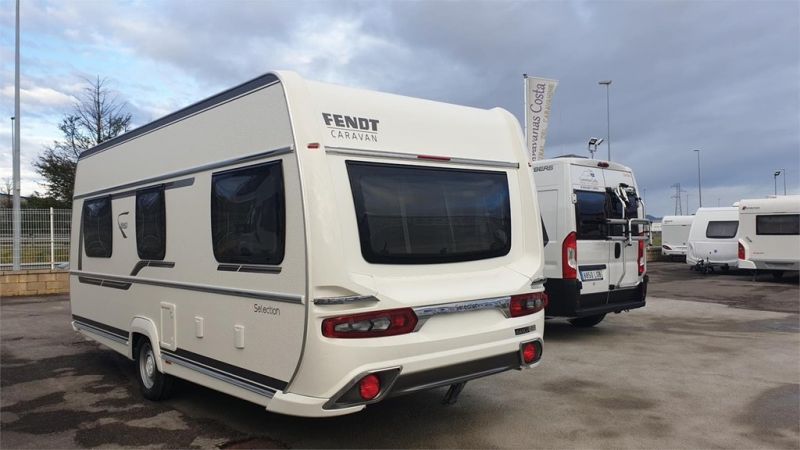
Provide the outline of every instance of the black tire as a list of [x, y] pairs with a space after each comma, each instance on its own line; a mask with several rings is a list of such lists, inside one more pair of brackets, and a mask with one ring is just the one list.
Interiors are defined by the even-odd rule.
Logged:
[[571, 319], [569, 321], [573, 326], [581, 328], [587, 328], [592, 327], [598, 324], [605, 318], [606, 314], [599, 314], [595, 315], [577, 318]]
[[144, 339], [138, 347], [136, 351], [136, 371], [137, 379], [142, 395], [146, 398], [153, 401], [157, 401], [168, 398], [172, 390], [174, 379], [172, 376], [162, 373], [158, 370], [156, 362], [155, 355], [149, 340]]
[[783, 278], [784, 272], [782, 271], [774, 271], [773, 270], [772, 275], [775, 280], [780, 280]]

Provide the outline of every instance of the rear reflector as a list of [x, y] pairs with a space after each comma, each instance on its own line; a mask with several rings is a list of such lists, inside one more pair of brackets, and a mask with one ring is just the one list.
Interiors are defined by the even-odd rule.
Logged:
[[518, 317], [533, 314], [542, 310], [548, 305], [548, 297], [546, 293], [542, 292], [538, 292], [536, 293], [532, 293], [512, 296], [510, 300], [509, 307], [510, 317]]
[[746, 258], [746, 254], [745, 249], [742, 243], [743, 242], [738, 242], [738, 259], [741, 260], [745, 260]]
[[422, 159], [440, 161], [450, 161], [451, 158], [447, 157], [428, 155], [417, 155], [417, 159]]
[[342, 316], [325, 319], [322, 323], [322, 335], [330, 338], [364, 338], [390, 336], [409, 333], [415, 329], [418, 321], [417, 316], [411, 308], [396, 309]]
[[369, 374], [362, 378], [359, 382], [359, 393], [362, 399], [366, 401], [374, 399], [380, 392], [381, 388], [381, 384], [380, 379], [377, 375], [373, 374]]
[[530, 342], [522, 343], [520, 347], [520, 356], [522, 360], [522, 365], [529, 365], [533, 364], [537, 362], [541, 359], [542, 353], [542, 346], [541, 341], [536, 340]]

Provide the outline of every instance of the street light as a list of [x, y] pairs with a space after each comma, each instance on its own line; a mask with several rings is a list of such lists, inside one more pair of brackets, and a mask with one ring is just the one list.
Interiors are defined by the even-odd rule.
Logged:
[[597, 151], [597, 147], [605, 140], [601, 138], [595, 138], [593, 137], [589, 139], [588, 144], [588, 149], [590, 153], [592, 160], [594, 157], [594, 153]]
[[774, 180], [774, 195], [777, 196], [777, 178], [781, 173], [780, 169], [779, 171], [775, 171], [773, 176]]
[[[784, 195], [787, 195], [786, 186], [786, 176], [785, 169], [778, 169], [775, 173], [775, 177], [782, 173], [783, 175]], [[777, 195], [777, 185], [775, 188], [775, 195]]]
[[608, 161], [611, 161], [611, 148], [610, 125], [610, 86], [613, 80], [603, 80], [598, 82], [598, 84], [606, 86], [607, 94], [607, 135], [606, 140], [607, 138]]
[[698, 149], [692, 150], [697, 153], [697, 157], [698, 177], [698, 185], [699, 203], [699, 207], [702, 207], [702, 194], [701, 185], [700, 164], [700, 149]]

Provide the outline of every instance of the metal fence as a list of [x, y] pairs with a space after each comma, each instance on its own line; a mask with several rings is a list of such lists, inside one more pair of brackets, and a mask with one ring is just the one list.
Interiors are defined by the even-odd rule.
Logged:
[[[21, 209], [21, 239], [20, 254], [21, 270], [67, 268], [69, 259], [70, 234], [71, 222], [71, 209]], [[0, 270], [12, 270], [13, 238], [12, 218], [14, 213], [11, 208], [0, 208]]]

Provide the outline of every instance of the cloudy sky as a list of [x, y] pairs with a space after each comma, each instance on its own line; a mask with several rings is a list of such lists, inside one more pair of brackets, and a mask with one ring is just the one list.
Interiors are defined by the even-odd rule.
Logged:
[[[674, 205], [672, 184], [679, 183], [688, 191], [688, 206], [694, 211], [698, 204], [695, 148], [702, 149], [703, 202], [705, 206], [727, 205], [741, 198], [764, 196], [773, 193], [773, 170], [786, 168], [788, 191], [800, 193], [800, 1], [668, 1], [452, 2], [434, 1], [402, 2], [128, 1], [22, 1], [22, 136], [23, 194], [43, 190], [30, 164], [45, 144], [59, 137], [57, 127], [61, 115], [69, 110], [84, 77], [108, 77], [139, 125], [272, 69], [293, 69], [308, 78], [483, 108], [501, 106], [523, 119], [522, 73], [558, 79], [546, 151], [547, 157], [568, 153], [586, 154], [587, 137], [606, 135], [606, 91], [597, 81], [611, 78], [611, 130], [613, 159], [634, 169], [652, 215], [672, 214]], [[0, 0], [0, 179], [11, 176], [11, 117], [13, 113], [14, 1]]]

